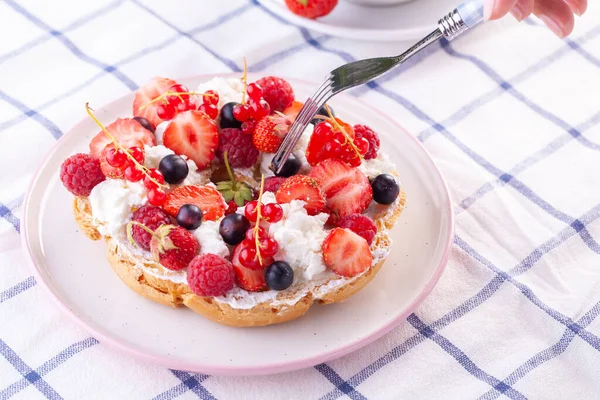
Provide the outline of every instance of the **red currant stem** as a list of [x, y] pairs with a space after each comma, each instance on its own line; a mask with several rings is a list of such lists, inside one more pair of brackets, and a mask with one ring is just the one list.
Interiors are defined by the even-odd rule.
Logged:
[[165, 103], [167, 103], [166, 97], [173, 95], [178, 97], [182, 102], [183, 100], [182, 96], [185, 95], [202, 95], [202, 93], [194, 92], [195, 91], [187, 92], [176, 92], [169, 90], [167, 90], [167, 91], [154, 99], [148, 103], [142, 106], [141, 106], [139, 110], [142, 110], [150, 105], [159, 101], [164, 100]]
[[156, 233], [144, 225], [136, 221], [130, 221], [127, 225], [127, 237], [130, 243], [130, 244], [135, 246], [135, 243], [133, 239], [132, 230], [133, 225], [139, 226], [140, 227], [152, 235], [153, 237], [160, 238]]
[[262, 217], [261, 213], [262, 197], [264, 189], [264, 173], [261, 176], [261, 183], [259, 195], [257, 200], [257, 204], [256, 208], [257, 212], [256, 224], [254, 228], [254, 234], [256, 250], [257, 256], [260, 264], [262, 267], [263, 263], [262, 258], [260, 252], [260, 245], [259, 234], [258, 236], [260, 225], [260, 221]]
[[89, 103], [86, 103], [86, 110], [88, 114], [94, 121], [107, 135], [115, 146], [117, 148], [123, 151], [126, 155], [134, 164], [148, 179], [159, 187], [167, 188], [167, 186], [160, 183], [150, 176], [147, 168], [139, 163], [130, 153], [127, 149], [123, 148], [113, 135], [106, 129], [103, 125], [94, 115], [91, 108], [89, 107]]
[[233, 174], [228, 160], [228, 151], [225, 151], [223, 155], [224, 160], [227, 172], [230, 179], [232, 183], [232, 187], [233, 191], [237, 191], [237, 185]]
[[338, 130], [340, 130], [345, 137], [347, 142], [349, 143], [351, 147], [356, 153], [361, 160], [363, 159], [363, 155], [362, 155], [357, 147], [354, 143], [352, 139], [342, 126], [341, 126], [333, 116], [330, 109], [326, 104], [325, 107], [328, 113], [329, 117], [331, 121]]
[[243, 63], [244, 67], [243, 71], [243, 75], [241, 79], [243, 83], [244, 87], [242, 94], [242, 99], [241, 104], [245, 104], [246, 102], [247, 81], [247, 64], [246, 59], [247, 58], [243, 57]]

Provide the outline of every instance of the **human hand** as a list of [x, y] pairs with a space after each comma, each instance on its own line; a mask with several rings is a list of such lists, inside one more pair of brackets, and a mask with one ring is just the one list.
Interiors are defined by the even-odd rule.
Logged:
[[501, 18], [509, 12], [518, 20], [521, 21], [528, 17], [532, 13], [542, 20], [547, 27], [558, 36], [562, 38], [569, 35], [572, 31], [574, 27], [574, 14], [580, 16], [587, 10], [587, 0], [485, 0], [484, 11], [484, 16], [486, 20], [492, 20]]

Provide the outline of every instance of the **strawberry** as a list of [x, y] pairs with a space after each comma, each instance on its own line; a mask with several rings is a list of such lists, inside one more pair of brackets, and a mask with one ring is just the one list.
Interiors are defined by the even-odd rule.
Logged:
[[[145, 85], [136, 91], [133, 106], [133, 115], [136, 117], [143, 117], [152, 123], [155, 127], [163, 121], [157, 114], [157, 107], [161, 104], [165, 103], [158, 101], [152, 104], [148, 105], [151, 101], [168, 91], [172, 86], [177, 84], [177, 82], [166, 78], [156, 77], [152, 79]], [[146, 106], [142, 110], [142, 106]]]
[[293, 13], [300, 16], [311, 19], [315, 19], [327, 15], [336, 7], [338, 0], [284, 0], [289, 10]]
[[276, 192], [276, 201], [281, 204], [285, 203], [289, 203], [293, 200], [301, 200], [307, 202], [304, 206], [307, 211], [308, 215], [316, 215], [325, 210], [326, 206], [325, 194], [319, 185], [316, 180], [304, 175], [295, 175], [286, 179]]
[[232, 262], [238, 286], [250, 292], [253, 292], [265, 290], [267, 287], [264, 276], [264, 269], [253, 270], [242, 266], [239, 260], [239, 254], [244, 246], [240, 244], [234, 250], [232, 257]]
[[162, 266], [171, 270], [181, 270], [187, 267], [192, 260], [198, 253], [200, 249], [200, 245], [191, 232], [181, 227], [172, 225], [161, 225], [155, 232], [150, 242], [150, 249], [153, 255], [154, 260], [162, 265]]
[[176, 217], [179, 211], [180, 207], [186, 204], [192, 204], [198, 206], [201, 210], [203, 214], [203, 220], [210, 220], [215, 221], [221, 218], [224, 214], [227, 208], [227, 204], [218, 190], [211, 186], [187, 185], [175, 189], [168, 194], [163, 205], [163, 209], [172, 216]]
[[265, 117], [258, 122], [252, 136], [252, 141], [255, 147], [259, 150], [266, 153], [275, 153], [279, 147], [288, 131], [292, 123], [292, 121], [284, 115], [280, 113]]
[[309, 176], [315, 179], [322, 187], [326, 197], [327, 206], [331, 210], [333, 222], [352, 214], [357, 213], [363, 213], [367, 208], [371, 202], [373, 195], [372, 189], [368, 179], [360, 170], [350, 167], [342, 161], [335, 159], [327, 159], [318, 164], [310, 171]]
[[291, 106], [287, 107], [283, 112], [284, 115], [292, 121], [294, 121], [302, 108], [304, 104], [304, 103], [298, 101], [294, 101]]
[[372, 265], [372, 256], [367, 241], [362, 237], [348, 229], [344, 228], [333, 228], [325, 239], [322, 246], [323, 257], [325, 264], [333, 270], [337, 274], [344, 277], [353, 277], [367, 270]]
[[172, 150], [177, 154], [186, 156], [195, 162], [199, 170], [201, 170], [207, 167], [214, 158], [219, 144], [219, 137], [217, 127], [213, 120], [204, 113], [200, 111], [191, 110], [180, 113], [173, 119], [164, 132], [163, 139], [164, 145]]
[[[142, 144], [141, 148], [143, 149], [143, 145], [156, 146], [156, 140], [154, 134], [140, 125], [136, 120], [126, 118], [126, 119], [119, 118], [111, 124], [105, 127], [110, 132], [121, 146], [127, 149]], [[89, 145], [91, 155], [97, 158], [101, 157], [103, 151], [112, 141], [104, 131], [101, 131], [93, 138]]]

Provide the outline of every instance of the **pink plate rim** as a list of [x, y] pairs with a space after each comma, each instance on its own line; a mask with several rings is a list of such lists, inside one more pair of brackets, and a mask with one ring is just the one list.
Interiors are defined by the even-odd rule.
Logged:
[[[27, 211], [30, 205], [33, 186], [37, 181], [51, 155], [61, 146], [65, 138], [75, 134], [83, 120], [78, 123], [60, 138], [52, 147], [45, 157], [36, 171], [27, 191], [23, 208], [21, 241], [22, 247], [37, 283], [41, 285], [58, 305], [60, 309], [85, 330], [100, 341], [124, 353], [145, 361], [172, 369], [215, 375], [241, 376], [264, 375], [288, 372], [314, 366], [340, 357], [359, 349], [373, 342], [392, 330], [402, 322], [419, 307], [437, 283], [447, 264], [451, 251], [454, 235], [454, 214], [449, 190], [445, 180], [426, 148], [391, 117], [359, 99], [349, 96], [347, 97], [376, 113], [393, 124], [420, 147], [432, 164], [443, 185], [447, 201], [446, 221], [449, 225], [450, 230], [442, 259], [437, 269], [427, 284], [406, 310], [384, 326], [379, 328], [367, 336], [339, 348], [325, 352], [309, 358], [293, 361], [269, 364], [253, 367], [225, 367], [205, 364], [174, 361], [170, 358], [148, 354], [135, 348], [121, 340], [105, 334], [79, 318], [60, 298], [51, 286], [43, 278], [39, 267], [34, 261], [27, 230]], [[183, 78], [179, 81], [195, 79], [210, 79], [216, 76], [225, 77], [239, 76], [237, 74], [201, 74]], [[316, 83], [290, 77], [289, 81], [313, 85], [317, 87]], [[116, 100], [103, 107], [108, 107], [120, 100]]]

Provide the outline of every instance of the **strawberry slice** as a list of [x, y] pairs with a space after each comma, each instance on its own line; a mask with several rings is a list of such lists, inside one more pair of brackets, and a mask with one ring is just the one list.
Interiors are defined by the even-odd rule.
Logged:
[[292, 121], [294, 121], [299, 113], [304, 104], [304, 103], [298, 101], [294, 101], [291, 106], [290, 106], [283, 111], [283, 114]]
[[148, 104], [153, 100], [163, 94], [173, 86], [177, 84], [177, 82], [166, 78], [156, 77], [152, 79], [145, 85], [136, 91], [133, 106], [133, 115], [137, 117], [143, 117], [152, 123], [155, 127], [163, 121], [157, 114], [157, 108], [160, 102], [153, 103], [141, 109], [144, 106]]
[[301, 200], [307, 203], [303, 206], [307, 211], [308, 215], [316, 215], [325, 210], [326, 206], [325, 194], [315, 179], [309, 177], [304, 175], [294, 175], [285, 180], [277, 190], [276, 197], [277, 202], [281, 204], [285, 203], [289, 203], [293, 200]]
[[373, 195], [371, 186], [367, 177], [360, 170], [351, 167], [342, 161], [335, 159], [328, 159], [321, 162], [310, 171], [309, 176], [315, 179], [320, 185], [325, 193], [327, 205], [332, 212], [332, 218], [333, 222], [352, 214], [357, 213], [363, 213], [371, 203]]
[[[156, 140], [154, 134], [140, 125], [138, 122], [132, 119], [124, 119], [120, 118], [115, 121], [106, 127], [107, 131], [111, 133], [119, 143], [123, 147], [127, 149], [141, 144], [143, 150], [143, 145], [156, 146]], [[89, 145], [91, 155], [97, 158], [101, 157], [103, 151], [112, 141], [104, 131], [101, 131], [93, 138]]]
[[192, 204], [198, 206], [201, 210], [203, 214], [203, 220], [208, 220], [215, 221], [222, 218], [227, 208], [227, 204], [219, 191], [215, 188], [211, 186], [187, 185], [175, 189], [168, 194], [163, 205], [163, 209], [172, 216], [176, 217], [180, 207], [186, 204]]
[[207, 167], [214, 158], [219, 142], [219, 137], [217, 127], [213, 120], [201, 111], [189, 110], [178, 114], [171, 122], [166, 129], [163, 136], [164, 145], [172, 150], [177, 154], [186, 156], [195, 162], [199, 170], [201, 170]]
[[254, 270], [242, 266], [239, 260], [239, 254], [242, 249], [242, 245], [238, 245], [234, 250], [232, 258], [232, 263], [234, 267], [234, 271], [236, 276], [236, 282], [239, 287], [250, 292], [255, 292], [265, 290], [267, 287], [264, 276], [264, 269]]
[[344, 277], [353, 277], [363, 272], [372, 266], [372, 256], [367, 241], [362, 237], [348, 229], [344, 228], [333, 228], [325, 239], [322, 246], [323, 257], [326, 265], [332, 269], [337, 274]]

